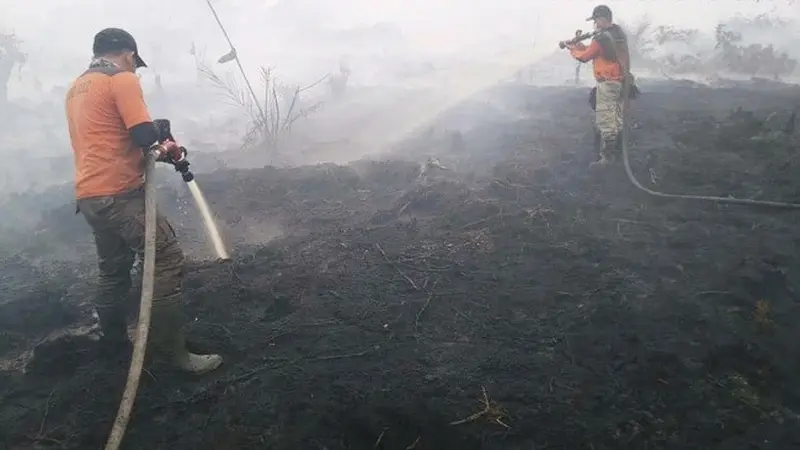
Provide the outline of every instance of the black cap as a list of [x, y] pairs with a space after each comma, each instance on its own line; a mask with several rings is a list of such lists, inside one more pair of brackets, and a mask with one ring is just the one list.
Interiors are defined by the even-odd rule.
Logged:
[[605, 18], [609, 20], [613, 20], [613, 15], [611, 10], [608, 6], [604, 5], [598, 5], [593, 9], [592, 16], [586, 19], [590, 21], [600, 18]]
[[135, 40], [131, 34], [124, 30], [117, 28], [106, 28], [95, 35], [93, 47], [94, 56], [98, 56], [121, 51], [132, 51], [134, 54], [134, 59], [136, 68], [147, 67], [147, 65], [138, 54], [138, 48]]

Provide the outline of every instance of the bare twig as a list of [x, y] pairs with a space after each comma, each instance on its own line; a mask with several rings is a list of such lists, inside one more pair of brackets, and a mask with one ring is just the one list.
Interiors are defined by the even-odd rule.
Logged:
[[260, 73], [262, 78], [263, 88], [263, 96], [262, 100], [264, 107], [261, 109], [262, 113], [254, 117], [254, 129], [258, 130], [260, 135], [263, 137], [271, 136], [272, 133], [270, 127], [271, 123], [269, 119], [270, 113], [270, 89], [272, 81], [270, 68], [260, 67]]
[[502, 210], [497, 213], [474, 221], [466, 224], [461, 227], [462, 230], [466, 230], [475, 226], [494, 219], [497, 218], [502, 218], [505, 214]]
[[405, 449], [406, 450], [415, 450], [421, 439], [421, 436], [418, 436], [412, 444], [408, 445]]
[[425, 302], [422, 307], [418, 312], [415, 319], [415, 332], [417, 332], [419, 327], [420, 320], [423, 315], [430, 304], [434, 296], [434, 292], [435, 288], [439, 281], [438, 278], [434, 283], [429, 292], [429, 294]]
[[49, 394], [46, 400], [45, 410], [41, 421], [39, 430], [37, 435], [37, 439], [40, 439], [44, 437], [44, 431], [46, 427], [46, 424], [48, 417], [52, 399], [56, 391], [54, 388]]
[[388, 428], [384, 428], [374, 444], [373, 448], [376, 449], [378, 449], [381, 445], [383, 439], [385, 435], [388, 430]]
[[312, 361], [326, 361], [344, 359], [360, 357], [365, 356], [371, 353], [371, 350], [366, 350], [354, 353], [323, 356], [316, 357], [309, 359]]
[[[273, 367], [276, 362], [286, 362], [292, 364], [304, 360], [301, 358], [267, 358], [268, 363], [257, 367], [249, 371], [231, 378], [225, 381], [225, 384], [231, 384], [243, 381], [244, 380]], [[371, 350], [365, 350], [363, 351], [354, 353], [320, 356], [309, 358], [306, 361], [328, 361], [361, 357], [371, 353]]]
[[289, 120], [291, 120], [292, 115], [298, 100], [299, 96], [300, 89], [296, 88], [293, 94], [293, 96], [282, 124], [281, 123], [281, 128], [287, 128], [289, 125]]
[[499, 406], [490, 400], [486, 391], [485, 387], [482, 387], [482, 391], [483, 395], [482, 402], [484, 406], [484, 409], [469, 416], [463, 419], [457, 420], [449, 423], [452, 426], [456, 426], [472, 422], [484, 417], [490, 422], [503, 426], [503, 427], [508, 429], [511, 427], [502, 421], [506, 416], [506, 415]]
[[63, 442], [59, 440], [53, 438], [47, 437], [41, 437], [34, 440], [37, 442], [45, 442], [58, 446], [58, 448], [65, 449], [69, 447]]
[[717, 290], [707, 290], [705, 291], [701, 291], [696, 293], [695, 296], [718, 295], [727, 295], [731, 293], [729, 291]]
[[[282, 131], [281, 126], [281, 120], [280, 107], [276, 87], [274, 82], [271, 87], [271, 91], [274, 110], [273, 131], [271, 134], [272, 139], [277, 141], [278, 134]], [[274, 145], [277, 142], [273, 142]]]
[[310, 115], [318, 110], [323, 106], [324, 102], [317, 102], [312, 105], [299, 111], [298, 113], [288, 119], [285, 125], [284, 130], [288, 131], [294, 123], [298, 120], [302, 118], [306, 118]]
[[387, 262], [393, 266], [396, 270], [415, 290], [420, 291], [420, 287], [407, 275], [402, 270], [395, 262], [391, 260], [383, 249], [377, 242], [375, 245], [376, 248], [381, 254]]
[[298, 87], [297, 92], [298, 94], [304, 92], [313, 88], [320, 84], [330, 77], [330, 74], [326, 74], [318, 80], [302, 88]]

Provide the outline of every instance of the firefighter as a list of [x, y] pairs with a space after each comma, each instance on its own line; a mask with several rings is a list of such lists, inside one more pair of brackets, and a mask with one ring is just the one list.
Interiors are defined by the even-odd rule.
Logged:
[[[93, 48], [94, 56], [87, 70], [73, 82], [66, 96], [66, 114], [75, 164], [75, 191], [78, 210], [92, 228], [98, 257], [99, 277], [96, 305], [102, 332], [101, 346], [107, 349], [131, 348], [127, 333], [127, 316], [132, 281], [130, 272], [136, 255], [144, 252], [145, 219], [144, 176], [146, 152], [156, 151], [161, 162], [182, 161], [186, 151], [171, 140], [160, 141], [159, 133], [148, 112], [136, 70], [147, 65], [139, 55], [134, 38], [125, 30], [110, 28], [101, 31], [95, 36]], [[199, 355], [188, 352], [185, 345], [184, 328], [185, 320], [181, 302], [184, 273], [184, 256], [172, 227], [165, 217], [159, 213], [157, 217], [154, 294], [148, 355], [184, 372], [198, 374], [216, 370], [223, 361], [219, 355]]]
[[593, 21], [597, 32], [588, 46], [581, 43], [567, 43], [566, 47], [574, 58], [581, 62], [592, 62], [594, 75], [597, 82], [596, 90], [595, 125], [600, 137], [600, 150], [599, 160], [594, 163], [603, 165], [616, 159], [619, 154], [622, 144], [623, 116], [627, 103], [628, 96], [626, 92], [632, 84], [627, 37], [623, 30], [613, 22], [613, 15], [611, 9], [605, 5], [596, 6], [587, 21]]

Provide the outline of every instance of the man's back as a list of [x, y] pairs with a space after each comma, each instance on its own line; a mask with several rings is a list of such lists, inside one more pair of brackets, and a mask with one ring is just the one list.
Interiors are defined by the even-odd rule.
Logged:
[[[151, 121], [142, 98], [142, 92], [137, 75], [112, 67], [102, 66], [91, 68], [73, 82], [66, 96], [66, 115], [76, 168], [75, 190], [77, 199], [114, 195], [142, 186], [144, 152], [133, 143], [128, 128], [138, 123]], [[139, 101], [126, 101], [133, 97]]]

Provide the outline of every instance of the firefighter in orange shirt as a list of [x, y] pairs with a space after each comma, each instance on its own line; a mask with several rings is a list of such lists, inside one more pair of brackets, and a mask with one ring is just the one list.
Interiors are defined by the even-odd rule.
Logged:
[[594, 8], [592, 15], [586, 21], [593, 21], [597, 32], [588, 46], [581, 43], [569, 43], [565, 45], [575, 59], [581, 62], [592, 61], [594, 75], [597, 82], [595, 114], [596, 127], [601, 139], [600, 157], [596, 164], [605, 164], [616, 159], [621, 148], [624, 110], [627, 105], [627, 96], [625, 92], [632, 84], [627, 36], [619, 26], [613, 23], [613, 13], [607, 5], [600, 5]]
[[[143, 254], [145, 229], [144, 168], [145, 151], [157, 151], [165, 162], [182, 160], [184, 150], [174, 142], [167, 140], [160, 142], [158, 128], [151, 120], [135, 70], [146, 65], [139, 55], [134, 38], [125, 30], [110, 28], [100, 31], [95, 37], [93, 49], [94, 56], [87, 70], [73, 82], [66, 99], [66, 115], [76, 168], [75, 192], [78, 207], [93, 231], [98, 257], [99, 273], [98, 292], [95, 302], [103, 335], [102, 346], [112, 352], [129, 346], [127, 327], [128, 298], [132, 282], [130, 273], [136, 253]], [[184, 336], [185, 318], [181, 303], [184, 272], [184, 256], [173, 229], [165, 217], [159, 213], [157, 219], [154, 293], [149, 354], [184, 372], [199, 374], [214, 370], [222, 364], [220, 355], [200, 355], [191, 353], [186, 349]]]

